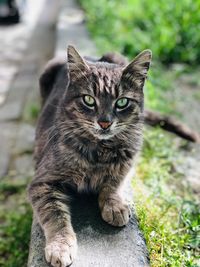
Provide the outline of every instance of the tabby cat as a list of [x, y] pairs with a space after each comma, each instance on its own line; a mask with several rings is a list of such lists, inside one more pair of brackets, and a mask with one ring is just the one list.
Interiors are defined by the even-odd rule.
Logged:
[[120, 189], [130, 168], [132, 167], [134, 158], [141, 146], [142, 141], [143, 109], [143, 88], [151, 60], [151, 50], [146, 50], [141, 53], [129, 64], [125, 65], [124, 59], [115, 55], [105, 55], [98, 61], [87, 60], [81, 57], [73, 46], [68, 46], [68, 62], [50, 61], [40, 79], [40, 86], [43, 103], [43, 108], [37, 126], [36, 135], [35, 158], [36, 162], [34, 179], [29, 186], [29, 197], [35, 214], [44, 232], [46, 240], [45, 255], [47, 261], [54, 267], [60, 266], [64, 267], [71, 264], [77, 252], [77, 244], [76, 235], [71, 224], [70, 213], [70, 204], [72, 193], [92, 192], [98, 194], [98, 202], [103, 220], [112, 225], [120, 227], [128, 223], [130, 215], [129, 208], [120, 195]]

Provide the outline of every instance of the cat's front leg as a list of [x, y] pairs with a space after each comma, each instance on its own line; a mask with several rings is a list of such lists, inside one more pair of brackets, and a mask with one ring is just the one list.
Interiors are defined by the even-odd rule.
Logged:
[[129, 206], [124, 202], [118, 192], [117, 188], [114, 187], [110, 184], [105, 184], [101, 189], [99, 195], [98, 202], [99, 200], [99, 205], [101, 212], [101, 213], [103, 220], [112, 225], [120, 227], [126, 225], [128, 222], [130, 218], [131, 214]]
[[77, 251], [77, 243], [76, 236], [72, 228], [70, 215], [69, 208], [69, 204], [70, 197], [63, 192], [62, 191], [62, 187], [55, 179], [55, 184], [52, 182], [48, 182], [48, 178], [47, 181], [40, 181], [34, 180], [29, 187], [29, 197], [35, 214], [44, 232], [45, 237], [46, 241], [45, 252], [45, 258], [52, 266], [57, 267], [65, 267], [70, 265], [73, 261], [76, 255]]

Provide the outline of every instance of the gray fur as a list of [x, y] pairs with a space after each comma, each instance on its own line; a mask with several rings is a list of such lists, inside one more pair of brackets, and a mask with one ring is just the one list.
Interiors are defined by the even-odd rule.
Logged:
[[[103, 219], [112, 225], [121, 226], [127, 224], [129, 213], [128, 208], [121, 198], [119, 192], [122, 184], [133, 163], [135, 157], [141, 146], [142, 141], [143, 111], [143, 86], [150, 63], [151, 53], [147, 50], [140, 54], [126, 67], [124, 65], [126, 61], [121, 56], [116, 59], [116, 54], [112, 63], [106, 63], [106, 55], [96, 62], [85, 61], [71, 45], [68, 49], [68, 63], [54, 61], [48, 64], [40, 79], [41, 93], [44, 105], [37, 125], [35, 153], [35, 177], [29, 187], [29, 196], [34, 212], [43, 228], [46, 239], [46, 259], [54, 266], [66, 266], [71, 263], [76, 253], [76, 236], [71, 225], [70, 212], [70, 201], [80, 193], [91, 192], [99, 195], [99, 205]], [[116, 110], [116, 100], [122, 97], [126, 97], [130, 99], [128, 108], [120, 111]], [[83, 104], [83, 95], [91, 95], [96, 101], [96, 108], [90, 109]], [[109, 120], [112, 124], [108, 130], [102, 130], [98, 125], [98, 120], [105, 121]], [[113, 54], [109, 54], [109, 62], [110, 62]]]

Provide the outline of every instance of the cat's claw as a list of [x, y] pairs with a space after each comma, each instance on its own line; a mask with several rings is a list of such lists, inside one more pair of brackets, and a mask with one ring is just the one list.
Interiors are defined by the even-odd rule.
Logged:
[[114, 201], [114, 203], [111, 199], [111, 201], [108, 200], [103, 207], [102, 212], [101, 212], [103, 220], [112, 225], [115, 226], [121, 227], [127, 224], [131, 216], [131, 212], [129, 206], [125, 204], [124, 204], [120, 201], [118, 202]]
[[47, 262], [48, 262], [54, 267], [66, 267], [71, 265], [73, 261], [76, 256], [77, 252], [77, 244], [76, 239], [72, 242], [69, 243], [68, 240], [61, 239], [60, 241], [58, 240], [52, 241], [48, 243], [47, 244], [45, 248], [45, 255]]

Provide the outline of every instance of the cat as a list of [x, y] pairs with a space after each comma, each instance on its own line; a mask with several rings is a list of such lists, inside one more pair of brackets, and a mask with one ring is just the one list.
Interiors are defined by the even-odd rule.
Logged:
[[120, 189], [126, 176], [133, 164], [134, 159], [142, 144], [143, 108], [144, 97], [143, 88], [151, 60], [152, 54], [150, 50], [145, 50], [136, 57], [131, 63], [127, 64], [123, 57], [113, 54], [105, 55], [98, 61], [82, 58], [73, 46], [68, 46], [68, 62], [54, 60], [49, 62], [40, 79], [40, 87], [43, 104], [43, 108], [38, 121], [36, 132], [35, 159], [35, 176], [28, 189], [29, 197], [35, 215], [43, 229], [46, 241], [45, 252], [46, 261], [55, 267], [59, 266], [64, 267], [72, 264], [77, 252], [77, 244], [76, 235], [71, 224], [70, 213], [70, 204], [73, 193], [93, 192], [97, 194], [99, 206], [103, 220], [112, 225], [120, 227], [128, 223], [130, 215], [129, 208], [120, 195]]

